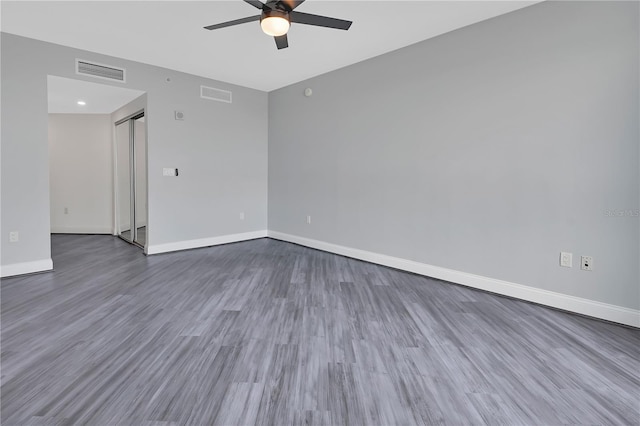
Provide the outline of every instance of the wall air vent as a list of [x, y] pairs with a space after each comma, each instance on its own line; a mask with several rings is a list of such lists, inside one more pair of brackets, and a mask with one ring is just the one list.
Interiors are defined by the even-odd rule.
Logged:
[[213, 100], [228, 103], [232, 103], [232, 92], [220, 89], [204, 86], [200, 86], [200, 97], [204, 99]]
[[126, 73], [125, 69], [103, 64], [76, 59], [76, 74], [95, 77], [113, 81], [126, 82], [125, 77]]

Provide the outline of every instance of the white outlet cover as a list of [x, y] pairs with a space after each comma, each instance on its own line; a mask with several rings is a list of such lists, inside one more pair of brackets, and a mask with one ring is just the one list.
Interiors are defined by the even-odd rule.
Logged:
[[592, 256], [582, 256], [581, 259], [581, 269], [587, 271], [592, 271], [593, 269], [593, 260]]

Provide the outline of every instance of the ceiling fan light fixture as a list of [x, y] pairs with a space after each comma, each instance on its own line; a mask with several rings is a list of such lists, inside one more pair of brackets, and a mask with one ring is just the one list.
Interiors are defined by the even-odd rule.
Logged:
[[233, 20], [216, 24], [205, 26], [204, 29], [209, 30], [215, 30], [256, 21], [260, 21], [261, 28], [264, 33], [274, 38], [278, 50], [284, 49], [289, 46], [287, 34], [292, 22], [306, 25], [343, 30], [348, 30], [353, 22], [325, 16], [299, 12], [294, 9], [303, 4], [305, 0], [263, 0], [244, 0], [244, 2], [261, 11], [261, 14]]
[[290, 27], [290, 22], [288, 18], [288, 13], [276, 10], [272, 10], [264, 12], [260, 22], [263, 32], [271, 36], [278, 37], [287, 34]]

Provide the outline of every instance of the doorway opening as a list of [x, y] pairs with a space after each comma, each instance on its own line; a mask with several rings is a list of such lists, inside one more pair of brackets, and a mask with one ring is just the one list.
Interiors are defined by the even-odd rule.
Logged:
[[[48, 75], [47, 80], [49, 124], [50, 210], [50, 233], [55, 234], [96, 234], [119, 235], [118, 208], [118, 191], [115, 123], [132, 111], [143, 111], [146, 107], [145, 91]], [[148, 237], [146, 206], [147, 202], [146, 177], [146, 131], [143, 119], [136, 126], [138, 136], [142, 135], [135, 155], [145, 167], [137, 167], [139, 189], [137, 205], [144, 206], [143, 215], [145, 223], [135, 244], [144, 248]]]

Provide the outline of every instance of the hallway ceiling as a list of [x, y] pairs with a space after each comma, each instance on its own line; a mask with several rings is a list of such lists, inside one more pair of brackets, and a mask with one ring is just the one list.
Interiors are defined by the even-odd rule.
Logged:
[[277, 50], [273, 38], [262, 33], [258, 21], [214, 31], [203, 30], [203, 26], [253, 15], [256, 9], [240, 0], [222, 1], [3, 1], [1, 5], [1, 31], [27, 37], [163, 67], [265, 91], [269, 91], [380, 55], [450, 31], [531, 5], [539, 1], [444, 1], [308, 0], [298, 8], [300, 12], [330, 16], [355, 21], [348, 32], [296, 24], [290, 28], [289, 49]]
[[[79, 80], [53, 76], [48, 76], [47, 88], [48, 90], [48, 113], [101, 114], [110, 114], [125, 105], [142, 95], [145, 92], [127, 88], [101, 84]], [[78, 101], [85, 102], [79, 106]]]

